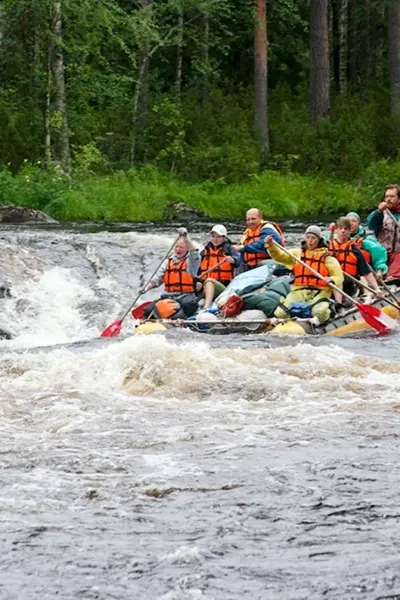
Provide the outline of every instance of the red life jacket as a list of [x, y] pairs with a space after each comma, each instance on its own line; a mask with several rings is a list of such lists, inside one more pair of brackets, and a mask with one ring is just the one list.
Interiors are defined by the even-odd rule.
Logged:
[[[309, 288], [327, 288], [329, 284], [315, 276], [312, 272], [299, 263], [296, 264], [293, 268], [294, 280], [293, 285]], [[326, 257], [330, 255], [328, 251], [324, 252], [311, 250], [305, 249], [307, 250], [302, 250], [301, 256], [301, 260], [315, 270], [323, 277], [330, 277], [329, 272], [325, 262]]]
[[164, 273], [163, 280], [165, 291], [169, 293], [173, 292], [186, 293], [190, 293], [195, 291], [195, 283], [193, 278], [187, 271], [187, 256], [178, 262], [174, 262], [172, 258], [168, 259], [167, 267]]
[[343, 271], [344, 272], [356, 278], [358, 274], [358, 263], [357, 258], [353, 252], [352, 253], [352, 248], [354, 244], [353, 240], [341, 243], [334, 239], [335, 240], [330, 240], [329, 245], [330, 254], [335, 257], [338, 261]]
[[[280, 225], [276, 223], [262, 221], [255, 229], [246, 229], [243, 235], [241, 242], [242, 245], [247, 245], [260, 240], [261, 231], [266, 225], [275, 230], [281, 237], [282, 245], [284, 245], [283, 231]], [[264, 252], [260, 252], [252, 253], [244, 252], [243, 256], [246, 264], [252, 268], [256, 267], [256, 266], [270, 257], [270, 256], [266, 249]]]
[[[203, 257], [200, 266], [200, 274], [212, 268], [223, 260], [227, 256], [224, 252], [224, 245], [223, 245], [216, 248], [210, 243], [206, 245], [203, 251]], [[209, 273], [208, 273], [206, 277], [222, 282], [230, 282], [234, 276], [234, 265], [227, 262], [225, 262], [219, 266]]]

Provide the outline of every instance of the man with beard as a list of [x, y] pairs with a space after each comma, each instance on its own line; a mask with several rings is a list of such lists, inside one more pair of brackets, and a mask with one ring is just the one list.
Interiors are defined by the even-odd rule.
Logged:
[[378, 205], [377, 209], [371, 212], [367, 219], [367, 226], [372, 229], [377, 239], [384, 247], [388, 253], [389, 264], [388, 277], [400, 277], [400, 187], [397, 185], [387, 185], [385, 188], [383, 201]]

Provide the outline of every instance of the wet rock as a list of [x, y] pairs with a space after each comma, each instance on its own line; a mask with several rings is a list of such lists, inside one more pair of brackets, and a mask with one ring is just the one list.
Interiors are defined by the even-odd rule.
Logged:
[[164, 218], [167, 220], [177, 220], [175, 219], [184, 220], [191, 220], [195, 218], [207, 218], [206, 214], [199, 211], [190, 206], [187, 205], [183, 202], [170, 202], [167, 207], [164, 214]]
[[0, 282], [0, 299], [9, 298], [11, 297], [11, 290], [9, 286], [7, 284], [3, 283]]
[[0, 326], [0, 340], [5, 339], [5, 340], [9, 340], [12, 339], [13, 336], [11, 332]]
[[95, 489], [90, 489], [92, 490], [88, 490], [87, 494], [86, 492], [86, 497], [90, 500], [97, 498], [98, 498], [99, 494], [98, 493]]
[[0, 206], [0, 222], [7, 223], [15, 223], [13, 224], [32, 222], [39, 223], [37, 222], [51, 224], [58, 223], [58, 221], [41, 211], [35, 210], [28, 207], [9, 205], [6, 206]]

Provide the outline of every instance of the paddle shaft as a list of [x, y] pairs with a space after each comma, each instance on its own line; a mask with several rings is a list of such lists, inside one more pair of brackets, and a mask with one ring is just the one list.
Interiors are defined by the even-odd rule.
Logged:
[[327, 282], [325, 278], [317, 271], [297, 257], [290, 252], [285, 248], [276, 242], [277, 241], [272, 240], [273, 245], [274, 244], [294, 260], [305, 268], [311, 272], [319, 279], [325, 282], [331, 288], [339, 293], [345, 297], [353, 304], [357, 306], [358, 303], [349, 295], [337, 286], [331, 282]]
[[[388, 285], [382, 280], [379, 282], [378, 282], [396, 302], [399, 307], [399, 300], [396, 296], [392, 291]], [[376, 276], [375, 272], [372, 269], [372, 271], [375, 275]], [[371, 270], [371, 267], [370, 268]]]
[[385, 209], [385, 211], [392, 220], [398, 229], [399, 226], [399, 223], [392, 213], [389, 209]]
[[[347, 273], [344, 273], [345, 277], [346, 277], [351, 281], [367, 290], [372, 293], [376, 295], [376, 290], [375, 290], [371, 287], [370, 286], [363, 283], [351, 275]], [[384, 301], [398, 310], [400, 309], [399, 305], [394, 303], [389, 300], [385, 298], [382, 298], [383, 302]], [[393, 295], [396, 299], [396, 303], [397, 302], [397, 298]]]
[[225, 259], [223, 260], [209, 269], [202, 273], [201, 274], [199, 277], [199, 279], [203, 278], [204, 276], [213, 271], [222, 265], [227, 261], [227, 258], [223, 258]]
[[[173, 249], [178, 240], [180, 236], [178, 236], [174, 241], [163, 258], [162, 259], [158, 264], [156, 268], [148, 280], [144, 287], [146, 287], [152, 280], [164, 262], [166, 260]], [[121, 319], [122, 322], [130, 312], [135, 305], [138, 300], [143, 294], [144, 292], [142, 291], [137, 295], [132, 303]]]

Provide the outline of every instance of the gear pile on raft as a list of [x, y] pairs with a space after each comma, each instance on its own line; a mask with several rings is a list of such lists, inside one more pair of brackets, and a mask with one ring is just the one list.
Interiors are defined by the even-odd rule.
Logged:
[[367, 219], [368, 234], [356, 212], [350, 212], [329, 225], [329, 235], [325, 236], [317, 225], [310, 225], [306, 230], [300, 247], [289, 250], [286, 246], [282, 227], [277, 223], [264, 219], [260, 210], [253, 208], [246, 212], [246, 229], [239, 244], [231, 243], [225, 225], [219, 224], [212, 226], [209, 240], [201, 251], [196, 247], [185, 228], [180, 227], [173, 248], [143, 289], [139, 290], [139, 298], [152, 289], [164, 285], [164, 291], [157, 300], [144, 302], [132, 311], [133, 317], [142, 321], [135, 332], [149, 332], [178, 326], [211, 333], [252, 332], [272, 331], [282, 333], [339, 335], [351, 334], [371, 327], [380, 333], [385, 333], [397, 327], [396, 318], [400, 317], [400, 185], [387, 185], [384, 191], [383, 200]]

